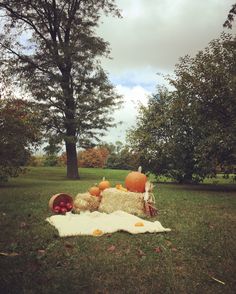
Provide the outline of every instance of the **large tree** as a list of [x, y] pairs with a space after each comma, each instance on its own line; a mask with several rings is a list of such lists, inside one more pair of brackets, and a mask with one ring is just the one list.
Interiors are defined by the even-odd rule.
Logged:
[[187, 182], [198, 181], [209, 175], [214, 175], [219, 167], [226, 172], [231, 172], [236, 163], [236, 88], [235, 84], [236, 50], [233, 37], [223, 34], [220, 38], [212, 41], [207, 48], [201, 51], [194, 57], [186, 56], [176, 65], [174, 78], [168, 78], [174, 89], [171, 93], [163, 89], [150, 98], [148, 106], [140, 109], [137, 126], [130, 133], [130, 140], [133, 147], [141, 153], [144, 167], [156, 174], [170, 176], [180, 182]]
[[100, 59], [109, 55], [108, 43], [98, 36], [96, 32], [102, 13], [121, 16], [113, 0], [39, 0], [35, 1], [29, 0], [0, 0], [0, 9], [1, 19], [4, 24], [2, 33], [0, 37], [1, 64], [3, 69], [13, 78], [21, 89], [26, 92], [43, 105], [47, 122], [47, 130], [59, 139], [64, 140], [67, 154], [67, 177], [72, 178], [79, 178], [78, 172], [76, 144], [86, 144], [104, 134], [104, 130], [112, 125], [112, 119], [111, 112], [118, 106], [121, 97], [116, 93], [101, 65]]

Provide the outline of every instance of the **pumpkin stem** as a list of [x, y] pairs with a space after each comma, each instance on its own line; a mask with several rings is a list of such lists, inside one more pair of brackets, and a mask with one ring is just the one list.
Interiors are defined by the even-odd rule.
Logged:
[[142, 172], [142, 168], [143, 167], [139, 166], [138, 171], [139, 172], [141, 173]]

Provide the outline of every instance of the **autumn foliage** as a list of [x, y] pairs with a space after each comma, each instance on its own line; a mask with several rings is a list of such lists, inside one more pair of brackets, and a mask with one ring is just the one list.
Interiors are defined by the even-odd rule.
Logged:
[[90, 148], [83, 151], [79, 152], [78, 159], [78, 163], [80, 167], [98, 167], [102, 168], [105, 167], [109, 152], [106, 148], [102, 147], [97, 147], [99, 148]]
[[40, 141], [41, 134], [40, 127], [41, 118], [38, 110], [35, 109], [32, 103], [19, 99], [0, 99], [0, 140], [1, 144], [0, 151], [0, 181], [4, 181], [11, 177], [17, 176], [21, 172], [23, 171], [22, 166], [25, 165], [29, 157], [32, 147]]

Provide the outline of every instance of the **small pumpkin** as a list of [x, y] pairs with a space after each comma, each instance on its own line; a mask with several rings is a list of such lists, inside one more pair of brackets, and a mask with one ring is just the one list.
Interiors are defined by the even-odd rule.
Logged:
[[128, 190], [132, 192], [137, 192], [141, 193], [145, 192], [145, 186], [147, 179], [146, 175], [142, 173], [141, 172], [141, 167], [139, 167], [138, 171], [134, 171], [129, 173], [126, 178], [125, 181], [125, 185]]
[[115, 188], [116, 186], [116, 189], [126, 192], [129, 191], [121, 185], [123, 184], [116, 184]]
[[92, 186], [89, 190], [90, 195], [98, 197], [100, 197], [100, 193], [101, 193], [100, 189], [96, 186]]
[[97, 229], [93, 231], [92, 234], [94, 236], [99, 236], [103, 235], [103, 231], [98, 229]]
[[103, 177], [102, 181], [99, 183], [98, 188], [102, 191], [110, 187], [110, 182], [106, 180], [105, 181], [105, 177]]
[[141, 222], [137, 222], [137, 224], [136, 222], [134, 226], [137, 227], [141, 227], [145, 225]]

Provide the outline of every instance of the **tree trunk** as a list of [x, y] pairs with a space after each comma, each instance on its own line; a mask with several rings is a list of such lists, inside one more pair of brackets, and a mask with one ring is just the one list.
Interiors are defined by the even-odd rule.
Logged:
[[65, 145], [66, 145], [67, 163], [67, 177], [71, 179], [79, 179], [78, 166], [77, 156], [76, 147], [76, 143], [72, 142], [66, 142]]
[[67, 64], [67, 66], [62, 73], [63, 78], [61, 84], [64, 96], [65, 102], [65, 120], [66, 136], [65, 140], [67, 159], [67, 177], [71, 179], [79, 179], [78, 165], [76, 147], [76, 125], [75, 118], [76, 108], [75, 101], [73, 95], [73, 87], [71, 84], [71, 78], [70, 74], [71, 66]]

